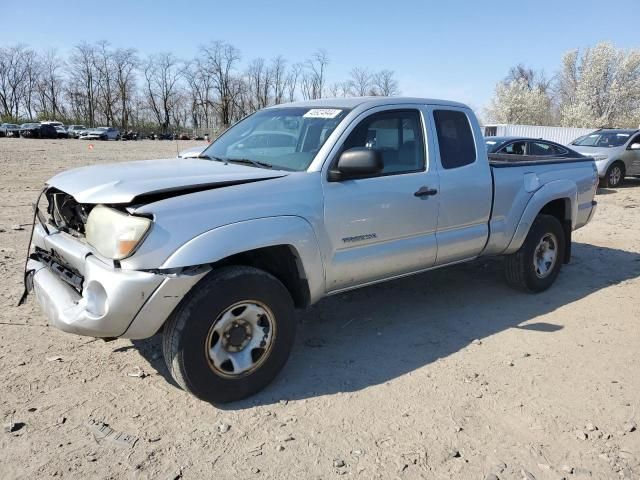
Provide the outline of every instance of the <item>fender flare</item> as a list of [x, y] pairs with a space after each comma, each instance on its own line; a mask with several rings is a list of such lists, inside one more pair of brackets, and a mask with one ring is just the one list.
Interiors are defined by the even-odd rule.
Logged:
[[564, 219], [571, 222], [571, 230], [575, 229], [575, 225], [577, 217], [577, 187], [574, 181], [567, 180], [556, 180], [543, 185], [530, 199], [525, 208], [509, 245], [503, 253], [508, 254], [514, 253], [521, 247], [524, 242], [533, 222], [545, 205], [555, 200], [563, 199], [569, 203], [569, 209], [565, 208], [565, 215], [568, 210], [570, 217]]
[[280, 245], [288, 245], [297, 257], [300, 276], [308, 281], [311, 303], [320, 299], [325, 293], [325, 275], [321, 252], [313, 227], [306, 219], [296, 216], [278, 216], [247, 220], [218, 227], [198, 235], [181, 246], [167, 258], [160, 268], [169, 269], [214, 263], [230, 256], [255, 249]]

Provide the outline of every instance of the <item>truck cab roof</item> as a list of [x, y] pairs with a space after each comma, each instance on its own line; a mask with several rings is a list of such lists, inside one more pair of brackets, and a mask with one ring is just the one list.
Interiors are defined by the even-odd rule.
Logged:
[[362, 106], [371, 108], [378, 106], [404, 104], [421, 104], [451, 106], [462, 108], [468, 108], [468, 106], [458, 102], [446, 100], [414, 97], [395, 97], [370, 96], [366, 97], [328, 98], [301, 101], [271, 106], [270, 108], [302, 107], [313, 108], [338, 108], [351, 109]]

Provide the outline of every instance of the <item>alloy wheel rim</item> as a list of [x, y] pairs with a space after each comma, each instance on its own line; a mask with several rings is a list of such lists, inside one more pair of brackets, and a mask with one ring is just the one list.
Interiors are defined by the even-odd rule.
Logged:
[[219, 376], [233, 378], [247, 375], [261, 366], [268, 357], [272, 348], [276, 334], [276, 327], [275, 318], [271, 310], [261, 302], [253, 300], [245, 300], [234, 304], [226, 308], [217, 318], [211, 327], [205, 341], [205, 355], [211, 369]]
[[620, 167], [616, 166], [612, 168], [612, 169], [609, 176], [609, 183], [614, 186], [618, 184], [621, 178], [622, 174]]
[[533, 261], [534, 269], [537, 277], [541, 279], [547, 277], [552, 272], [557, 260], [558, 248], [558, 244], [556, 236], [551, 233], [546, 233], [540, 240], [534, 251]]

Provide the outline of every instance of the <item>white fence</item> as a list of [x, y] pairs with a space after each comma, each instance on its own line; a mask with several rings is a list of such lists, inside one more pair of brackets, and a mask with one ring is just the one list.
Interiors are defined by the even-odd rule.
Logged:
[[579, 128], [563, 127], [541, 126], [506, 124], [496, 124], [492, 125], [485, 125], [483, 129], [485, 137], [494, 136], [510, 136], [538, 138], [556, 142], [565, 145], [569, 144], [578, 137], [588, 134], [598, 129], [592, 128]]

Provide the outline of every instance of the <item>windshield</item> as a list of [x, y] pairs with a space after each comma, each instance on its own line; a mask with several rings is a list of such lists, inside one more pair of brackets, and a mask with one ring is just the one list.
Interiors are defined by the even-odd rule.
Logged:
[[225, 161], [243, 161], [257, 166], [267, 164], [275, 168], [298, 171], [306, 170], [328, 137], [348, 112], [348, 109], [294, 107], [272, 108], [257, 112], [234, 125], [203, 151], [202, 156]]
[[618, 147], [624, 145], [628, 140], [631, 135], [630, 133], [622, 132], [609, 132], [599, 131], [579, 138], [573, 142], [573, 145], [580, 146], [603, 148], [601, 147]]

